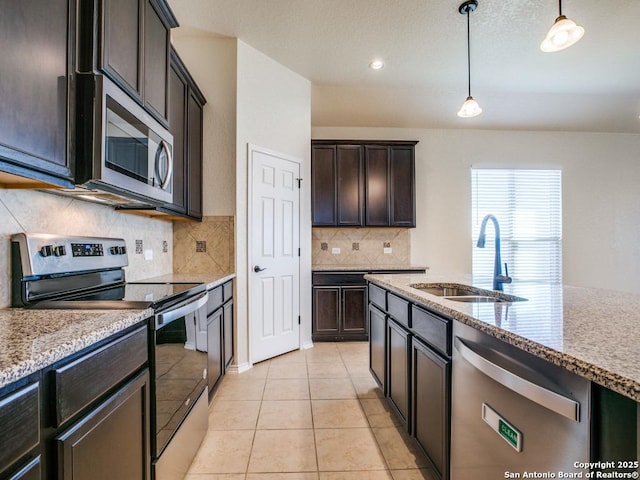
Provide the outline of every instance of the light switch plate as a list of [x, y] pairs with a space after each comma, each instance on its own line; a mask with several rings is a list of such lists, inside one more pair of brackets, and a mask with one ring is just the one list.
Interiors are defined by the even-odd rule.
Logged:
[[392, 254], [392, 248], [390, 247], [384, 247], [383, 249], [383, 253], [386, 254]]
[[153, 250], [151, 249], [145, 249], [144, 252], [144, 256], [145, 260], [149, 261], [153, 260]]
[[341, 249], [338, 247], [334, 247], [331, 249], [331, 253], [334, 254], [339, 254], [341, 253]]

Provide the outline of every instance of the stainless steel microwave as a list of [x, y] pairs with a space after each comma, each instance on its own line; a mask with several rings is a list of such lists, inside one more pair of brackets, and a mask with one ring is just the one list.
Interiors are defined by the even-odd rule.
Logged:
[[173, 137], [168, 130], [114, 82], [102, 75], [87, 75], [79, 74], [77, 83], [76, 160], [76, 185], [98, 195], [106, 193], [111, 196], [129, 199], [134, 203], [157, 205], [173, 202]]

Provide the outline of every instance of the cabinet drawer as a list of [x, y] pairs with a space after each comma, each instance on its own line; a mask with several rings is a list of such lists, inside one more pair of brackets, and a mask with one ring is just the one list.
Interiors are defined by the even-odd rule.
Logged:
[[444, 355], [451, 356], [451, 323], [449, 320], [442, 318], [413, 305], [412, 307], [412, 331], [424, 341]]
[[409, 328], [410, 327], [409, 312], [409, 302], [393, 294], [388, 293], [387, 298], [387, 310], [388, 314], [392, 316], [397, 322]]
[[147, 362], [148, 355], [147, 338], [147, 330], [145, 326], [90, 353], [65, 366], [54, 369], [54, 396], [56, 400], [55, 417], [55, 425], [59, 426], [68, 420]]
[[387, 311], [385, 290], [376, 286], [372, 284], [369, 284], [369, 291], [368, 293], [369, 301], [377, 306], [382, 310], [386, 312]]
[[226, 282], [223, 286], [223, 302], [226, 302], [225, 303], [232, 298], [233, 294], [233, 281], [228, 281], [230, 282]]
[[361, 286], [367, 285], [364, 279], [365, 272], [350, 272], [348, 273], [313, 273], [312, 280], [313, 285], [321, 286], [325, 285], [330, 286], [354, 285]]
[[222, 285], [208, 291], [207, 312], [207, 316], [211, 314], [220, 307], [221, 307], [224, 302], [223, 299], [223, 287]]
[[38, 445], [40, 436], [39, 397], [39, 384], [35, 383], [10, 394], [0, 401], [0, 472]]

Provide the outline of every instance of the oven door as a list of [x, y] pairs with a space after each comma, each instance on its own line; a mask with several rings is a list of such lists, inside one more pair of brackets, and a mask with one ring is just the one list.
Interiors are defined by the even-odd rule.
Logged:
[[206, 292], [166, 311], [156, 313], [152, 338], [153, 342], [152, 365], [155, 400], [152, 407], [152, 426], [154, 434], [154, 455], [156, 459], [160, 456], [206, 386], [207, 378], [207, 352], [199, 348], [199, 332], [203, 315], [206, 319], [206, 304], [208, 296]]

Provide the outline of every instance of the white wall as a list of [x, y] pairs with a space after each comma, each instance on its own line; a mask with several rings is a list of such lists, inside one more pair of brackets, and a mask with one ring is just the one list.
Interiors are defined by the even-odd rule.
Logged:
[[235, 202], [236, 120], [236, 74], [237, 40], [215, 36], [198, 30], [181, 27], [172, 31], [172, 43], [188, 69], [207, 101], [203, 111], [203, 215], [208, 216], [231, 216], [235, 214]]
[[460, 130], [314, 127], [311, 134], [314, 139], [397, 139], [420, 140], [416, 147], [417, 227], [411, 231], [412, 263], [430, 266], [431, 273], [461, 273], [471, 271], [471, 253], [470, 166], [510, 168], [560, 168], [562, 172], [563, 202], [563, 280], [565, 284], [615, 289], [640, 293], [640, 141], [640, 135], [575, 133]]
[[247, 146], [251, 144], [284, 154], [301, 160], [302, 183], [300, 212], [301, 264], [300, 300], [302, 323], [302, 344], [307, 347], [311, 342], [311, 232], [309, 179], [310, 175], [310, 132], [311, 86], [309, 81], [284, 67], [245, 43], [238, 41], [237, 52], [237, 116], [236, 129], [237, 133], [236, 150], [237, 154], [236, 173], [236, 262], [238, 287], [236, 304], [238, 324], [237, 333], [238, 337], [237, 362], [241, 370], [249, 361], [249, 341], [247, 316], [248, 264], [247, 225], [247, 189], [248, 175]]

